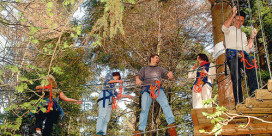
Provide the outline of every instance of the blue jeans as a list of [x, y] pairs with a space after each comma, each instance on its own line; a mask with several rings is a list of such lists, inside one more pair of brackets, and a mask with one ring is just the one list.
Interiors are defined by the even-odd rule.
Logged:
[[[99, 101], [98, 104], [99, 113], [96, 126], [96, 133], [97, 133], [101, 131], [105, 134], [102, 135], [106, 135], [107, 131], [107, 125], [110, 119], [111, 115], [111, 113], [112, 105], [109, 105], [110, 101], [111, 101], [113, 100], [106, 99], [105, 102], [105, 107], [103, 107], [103, 100]], [[102, 94], [102, 97], [100, 95], [99, 98], [100, 98], [104, 97], [103, 96], [103, 92]]]
[[[145, 131], [147, 122], [148, 116], [149, 111], [152, 100], [149, 93], [145, 92], [142, 95], [141, 104], [142, 112], [141, 110], [140, 117], [140, 121], [138, 129], [142, 131]], [[159, 95], [156, 99], [156, 100], [160, 105], [161, 106], [167, 121], [168, 125], [173, 123], [175, 122], [173, 114], [168, 102], [168, 100], [163, 90], [161, 90], [159, 91]], [[156, 91], [156, 96], [158, 93], [158, 91]], [[150, 89], [149, 91], [151, 91]]]

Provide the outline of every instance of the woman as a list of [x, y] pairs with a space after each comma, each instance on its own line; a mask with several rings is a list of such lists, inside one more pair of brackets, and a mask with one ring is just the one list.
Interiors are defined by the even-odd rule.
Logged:
[[[50, 75], [46, 77], [50, 85], [44, 86], [37, 86], [36, 89], [37, 92], [42, 92], [44, 95], [42, 99], [46, 101], [40, 104], [42, 104], [40, 108], [39, 106], [38, 109], [41, 109], [42, 105], [47, 110], [45, 113], [40, 110], [35, 114], [36, 120], [35, 124], [36, 132], [36, 136], [50, 136], [51, 134], [52, 128], [54, 123], [57, 123], [57, 121], [59, 117], [64, 115], [63, 111], [61, 107], [58, 103], [59, 98], [63, 100], [63, 101], [72, 102], [79, 104], [83, 104], [82, 103], [80, 100], [76, 100], [71, 98], [68, 98], [59, 88], [58, 90], [57, 84], [54, 77], [52, 75]], [[43, 132], [41, 132], [43, 124], [43, 122], [46, 118], [45, 125]]]
[[104, 86], [104, 90], [99, 94], [98, 101], [99, 115], [97, 120], [96, 131], [97, 135], [106, 135], [107, 129], [107, 125], [110, 119], [110, 115], [111, 115], [113, 97], [117, 97], [117, 99], [122, 98], [128, 98], [133, 99], [133, 96], [129, 95], [122, 95], [124, 94], [117, 95], [117, 93], [114, 88], [116, 83], [118, 83], [122, 84], [124, 81], [121, 80], [121, 77], [119, 72], [115, 72], [111, 74], [107, 74], [105, 79]]

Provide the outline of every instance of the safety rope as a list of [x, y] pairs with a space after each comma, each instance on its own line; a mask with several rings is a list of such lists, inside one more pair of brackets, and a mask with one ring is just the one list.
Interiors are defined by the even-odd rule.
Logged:
[[241, 62], [244, 62], [244, 67], [247, 69], [259, 68], [258, 67], [256, 64], [255, 59], [253, 59], [253, 65], [249, 63], [247, 59], [246, 60], [243, 52], [239, 53], [242, 55], [241, 60]]
[[120, 99], [123, 91], [123, 87], [121, 86], [120, 85], [119, 90], [117, 96], [112, 98], [113, 99], [112, 110], [115, 109], [117, 109], [117, 106]]
[[48, 112], [46, 113], [50, 112], [51, 108], [52, 108], [54, 103], [53, 104], [52, 97], [52, 86], [50, 85], [46, 86], [45, 86], [41, 89], [49, 89], [50, 93], [49, 98], [48, 108], [46, 112]]
[[[156, 79], [155, 86], [152, 85], [154, 84], [151, 84], [149, 89], [151, 90], [150, 95], [152, 99], [154, 99], [158, 97], [159, 96], [159, 92], [161, 85], [161, 81], [157, 80]], [[159, 88], [157, 89], [158, 93], [156, 96], [155, 92], [156, 88]]]
[[200, 72], [200, 77], [198, 79], [196, 84], [194, 85], [193, 90], [195, 93], [200, 93], [202, 89], [202, 85], [204, 84], [203, 79], [208, 75], [206, 73]]

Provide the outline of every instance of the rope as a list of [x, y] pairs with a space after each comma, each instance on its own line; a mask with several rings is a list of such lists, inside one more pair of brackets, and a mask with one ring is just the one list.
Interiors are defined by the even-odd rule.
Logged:
[[117, 106], [122, 94], [123, 89], [121, 85], [119, 88], [119, 90], [117, 96], [117, 98], [113, 97], [111, 98], [113, 99], [112, 110], [115, 109], [117, 109]]
[[194, 86], [193, 91], [196, 93], [200, 93], [202, 89], [202, 84], [204, 84], [203, 79], [208, 75], [206, 73], [200, 72], [200, 76], [197, 81], [197, 82]]
[[186, 125], [194, 123], [192, 122], [187, 122], [189, 123], [184, 123], [182, 124], [169, 127], [162, 128], [158, 129], [155, 129], [143, 132], [139, 133], [132, 134], [130, 135], [144, 134], [152, 132], [155, 132], [167, 129], [170, 128], [177, 127], [181, 128], [179, 127], [184, 127]]

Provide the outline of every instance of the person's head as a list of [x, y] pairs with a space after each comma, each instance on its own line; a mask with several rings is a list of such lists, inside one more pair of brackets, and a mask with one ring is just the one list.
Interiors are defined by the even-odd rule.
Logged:
[[233, 19], [234, 25], [235, 27], [240, 28], [241, 28], [241, 27], [244, 23], [245, 18], [246, 14], [242, 11], [241, 12], [237, 14], [235, 18]]
[[121, 76], [119, 72], [113, 72], [112, 75], [115, 81], [116, 80], [121, 80]]
[[209, 60], [207, 56], [207, 55], [201, 53], [197, 55], [197, 59], [198, 63], [200, 63], [204, 61], [207, 61], [208, 63]]
[[49, 83], [49, 86], [50, 84], [53, 88], [57, 88], [57, 84], [54, 77], [51, 75], [49, 75], [48, 74], [47, 79]]
[[160, 60], [159, 59], [159, 55], [157, 54], [152, 54], [149, 58], [149, 60], [151, 64], [156, 64], [154, 63], [158, 64]]

